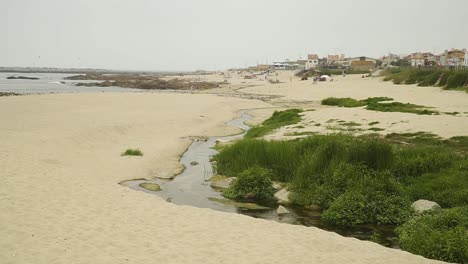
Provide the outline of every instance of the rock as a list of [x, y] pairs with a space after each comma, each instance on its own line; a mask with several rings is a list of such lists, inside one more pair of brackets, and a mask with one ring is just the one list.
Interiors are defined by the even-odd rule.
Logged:
[[286, 189], [282, 189], [280, 190], [274, 194], [274, 196], [278, 201], [278, 203], [283, 204], [285, 204], [290, 203], [289, 198], [289, 194], [290, 194], [288, 190]]
[[284, 206], [280, 205], [279, 205], [277, 209], [277, 214], [280, 215], [288, 214], [290, 213]]
[[427, 211], [431, 211], [439, 209], [441, 209], [440, 205], [435, 202], [427, 200], [421, 199], [416, 201], [411, 205], [411, 206], [416, 213], [422, 213]]
[[238, 202], [227, 199], [223, 199], [212, 197], [207, 198], [211, 201], [227, 205], [231, 205], [235, 207], [240, 208], [252, 210], [266, 210], [270, 209], [270, 208], [253, 203], [248, 203]]
[[273, 181], [272, 186], [275, 190], [279, 190], [283, 188], [281, 185], [282, 184], [278, 182], [274, 182]]
[[156, 183], [153, 183], [145, 182], [140, 184], [139, 185], [139, 186], [147, 190], [157, 192], [155, 191], [160, 191], [161, 189], [160, 185]]
[[218, 176], [214, 176], [210, 179], [211, 183], [210, 185], [212, 188], [219, 189], [225, 189], [229, 188], [233, 181], [234, 181], [235, 177], [228, 177], [217, 175]]
[[10, 76], [5, 79], [16, 79], [31, 80], [39, 80], [39, 78], [35, 77], [18, 76], [17, 76]]

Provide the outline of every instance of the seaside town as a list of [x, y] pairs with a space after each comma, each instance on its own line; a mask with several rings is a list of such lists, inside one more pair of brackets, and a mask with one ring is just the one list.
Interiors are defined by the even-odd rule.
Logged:
[[355, 57], [346, 57], [345, 54], [329, 54], [320, 58], [318, 54], [308, 54], [307, 59], [287, 60], [274, 62], [270, 65], [264, 64], [260, 64], [248, 68], [251, 70], [260, 71], [270, 69], [275, 69], [283, 70], [285, 69], [294, 70], [327, 69], [340, 69], [352, 71], [367, 71], [382, 67], [399, 67], [403, 66], [420, 67], [448, 68], [453, 69], [464, 69], [468, 68], [468, 51], [465, 49], [454, 49], [446, 50], [442, 53], [438, 54], [434, 54], [430, 52], [416, 52], [408, 55], [390, 54], [377, 58], [373, 58], [365, 56]]

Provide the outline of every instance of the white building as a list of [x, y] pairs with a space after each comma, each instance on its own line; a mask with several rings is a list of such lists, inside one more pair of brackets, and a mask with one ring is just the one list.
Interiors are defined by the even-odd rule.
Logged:
[[309, 54], [308, 56], [308, 60], [306, 61], [305, 68], [307, 70], [309, 70], [317, 67], [319, 63], [319, 58], [317, 54]]
[[410, 55], [410, 59], [409, 60], [412, 67], [419, 67], [424, 66], [424, 57], [422, 53], [414, 53]]
[[468, 52], [465, 52], [465, 56], [464, 63], [466, 64], [464, 64], [467, 68], [468, 66]]

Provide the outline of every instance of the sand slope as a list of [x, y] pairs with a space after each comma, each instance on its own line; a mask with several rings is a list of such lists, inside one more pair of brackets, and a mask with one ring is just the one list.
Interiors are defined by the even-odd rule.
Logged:
[[[178, 165], [177, 158], [189, 142], [184, 136], [216, 135], [233, 132], [222, 123], [234, 117], [238, 109], [268, 106], [261, 102], [204, 95], [107, 93], [103, 94], [67, 94], [0, 98], [0, 238], [0, 263], [317, 263], [438, 263], [406, 252], [385, 248], [373, 243], [347, 238], [317, 229], [276, 223], [235, 214], [231, 214], [170, 204], [155, 196], [129, 189], [118, 184], [122, 180], [171, 174]], [[130, 147], [138, 147], [146, 154], [141, 158], [121, 157], [120, 153]]]

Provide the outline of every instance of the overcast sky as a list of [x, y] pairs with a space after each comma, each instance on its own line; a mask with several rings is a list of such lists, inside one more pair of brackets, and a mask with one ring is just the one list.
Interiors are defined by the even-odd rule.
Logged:
[[450, 48], [468, 48], [468, 0], [279, 0], [66, 0], [0, 0], [0, 66], [88, 67], [114, 69], [147, 70], [172, 70], [223, 69], [279, 60], [304, 58], [307, 53], [317, 53], [321, 56], [336, 53], [344, 53], [348, 56], [366, 55], [376, 57], [392, 52], [402, 54], [418, 51], [440, 52]]

